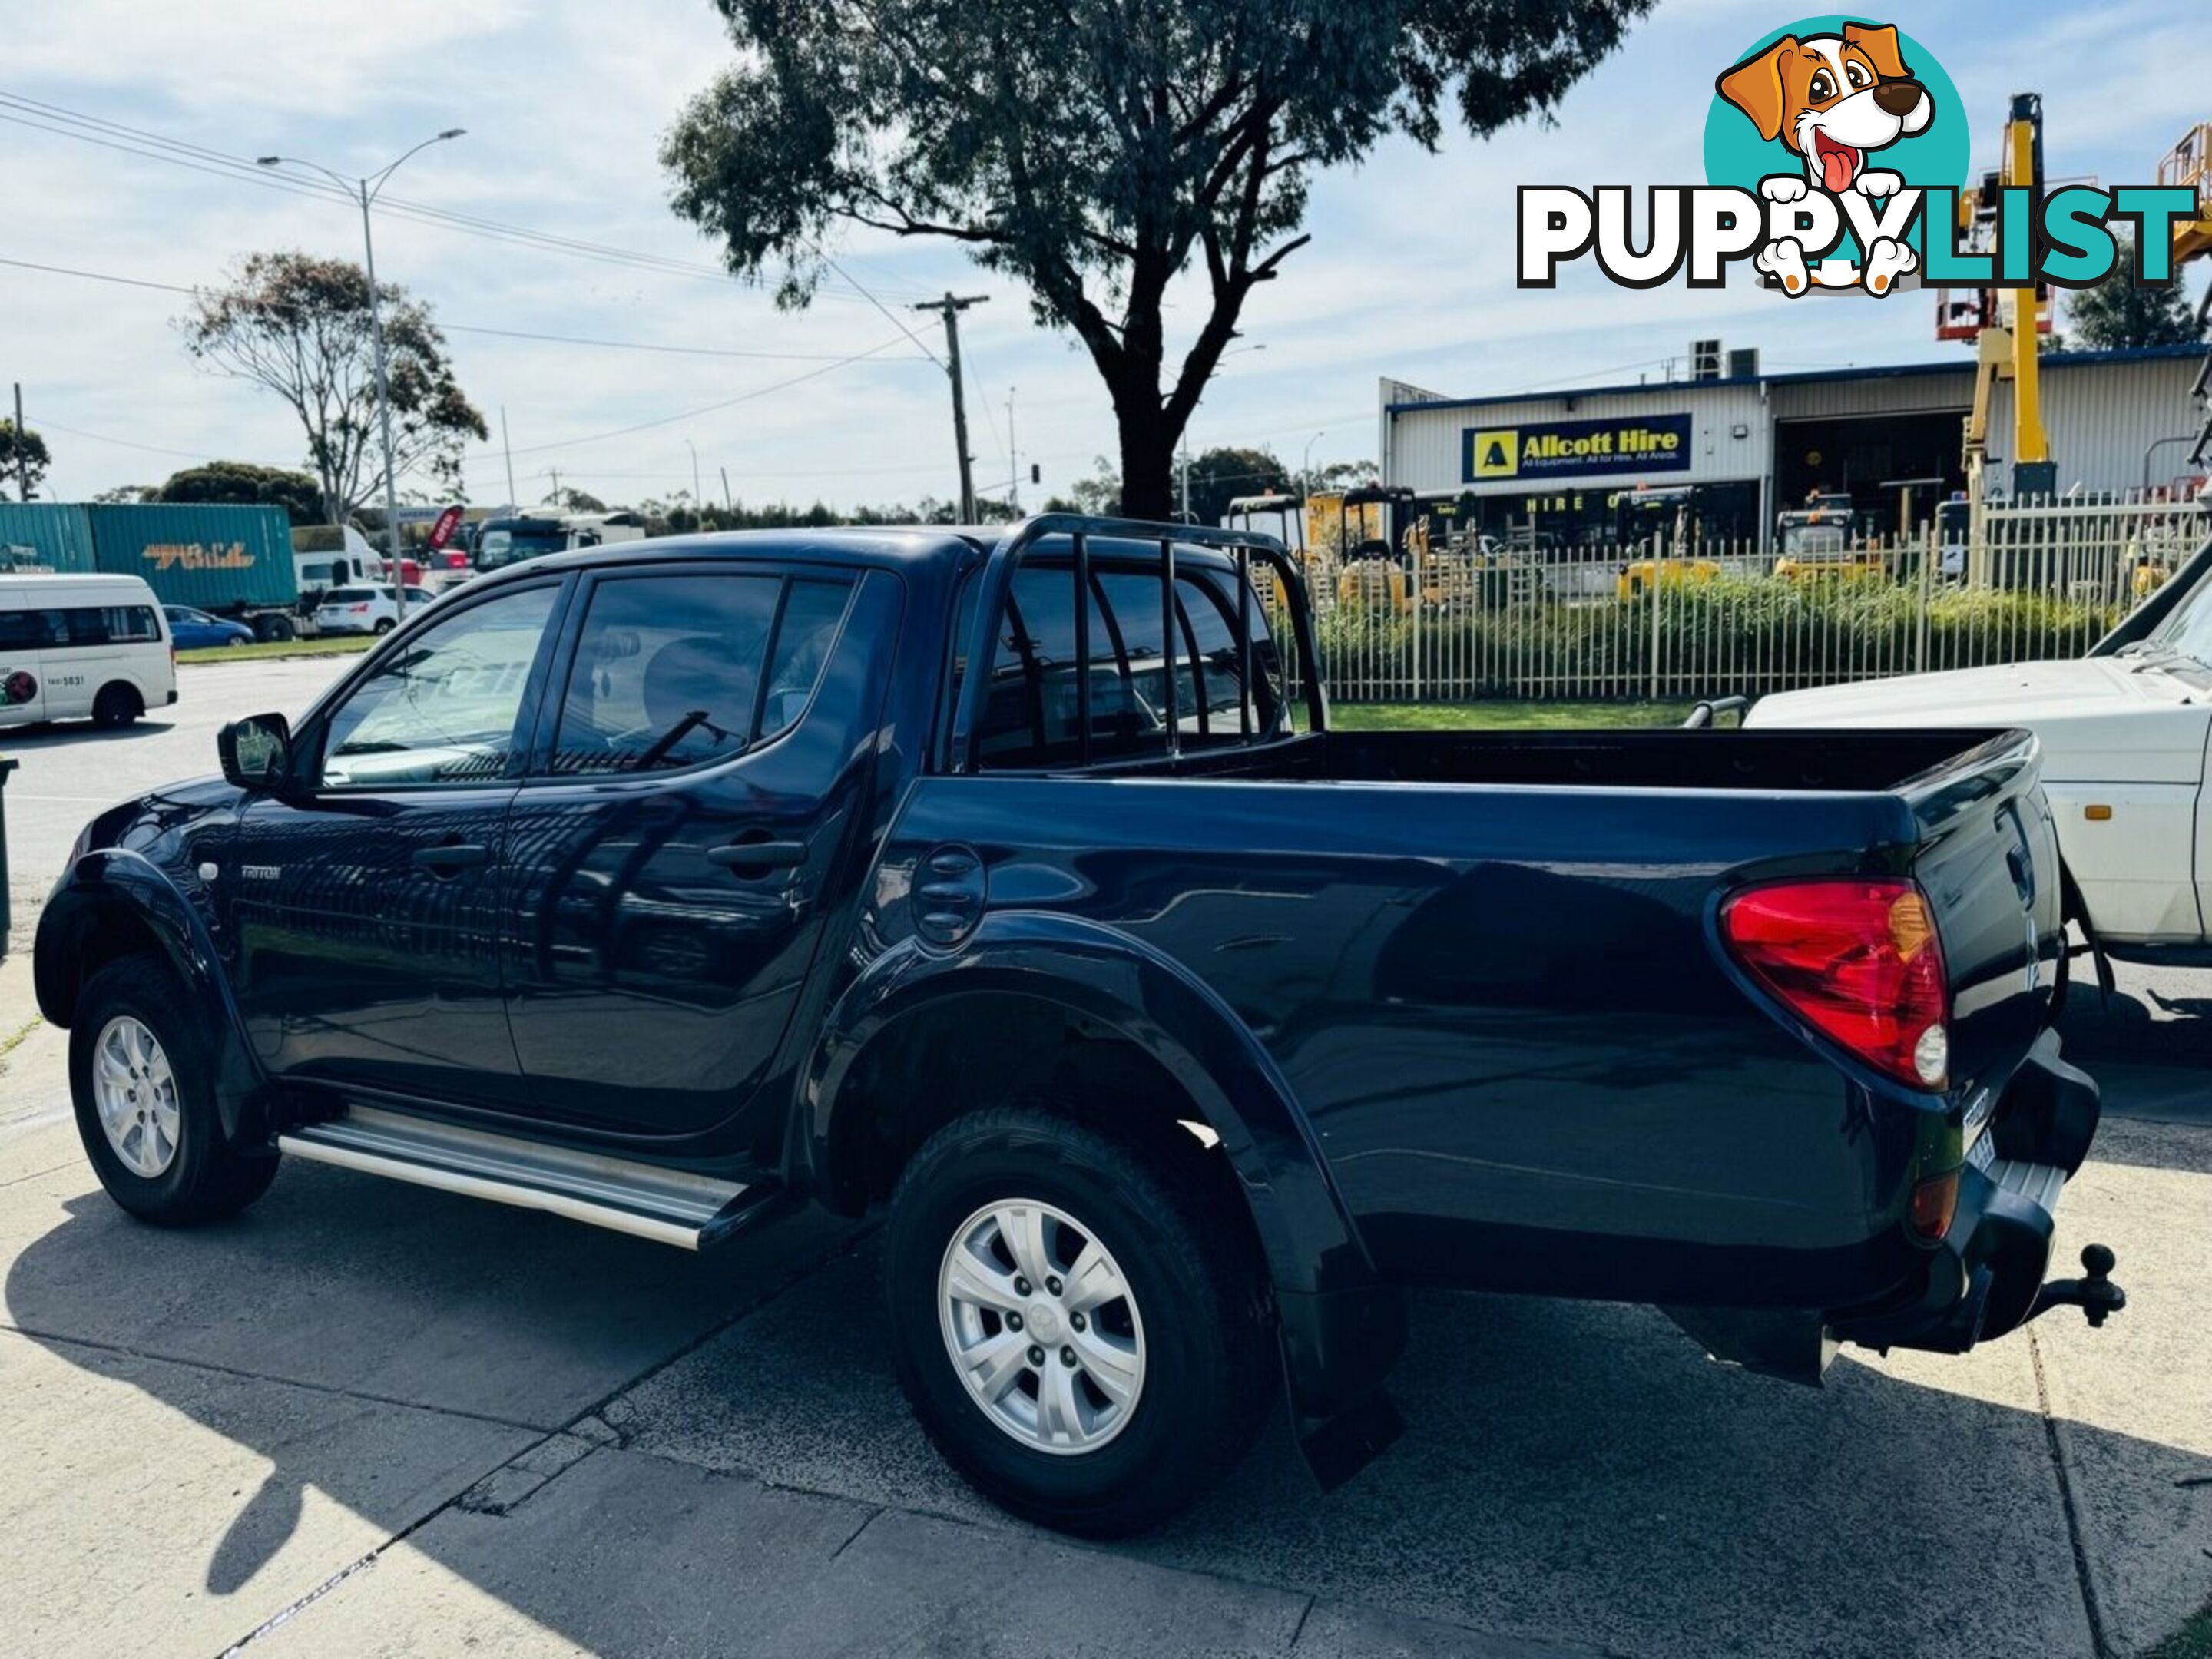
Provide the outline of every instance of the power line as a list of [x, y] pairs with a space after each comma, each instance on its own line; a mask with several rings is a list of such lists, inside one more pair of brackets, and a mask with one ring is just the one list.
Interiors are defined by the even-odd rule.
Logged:
[[901, 342], [891, 338], [870, 348], [791, 377], [713, 404], [608, 431], [514, 449], [511, 453], [517, 455], [541, 453], [625, 436], [734, 407], [878, 356]]
[[[443, 331], [575, 345], [671, 354], [757, 360], [827, 362], [845, 362], [850, 356], [828, 353], [795, 353], [694, 346], [569, 336], [440, 321], [436, 325]], [[205, 291], [198, 288], [0, 257], [0, 264], [50, 274], [192, 296]]]
[[[344, 191], [316, 178], [262, 167], [255, 161], [0, 89], [0, 119], [104, 148], [216, 176], [337, 202], [351, 200]], [[491, 240], [637, 269], [729, 285], [738, 280], [719, 268], [631, 248], [623, 248], [387, 196], [378, 198], [376, 210], [405, 220]], [[882, 305], [831, 261], [839, 276], [856, 289], [853, 295], [833, 292], [823, 297]]]

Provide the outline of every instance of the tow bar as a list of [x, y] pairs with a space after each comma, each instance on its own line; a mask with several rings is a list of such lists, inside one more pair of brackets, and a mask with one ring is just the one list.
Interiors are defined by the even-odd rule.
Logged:
[[2054, 1308], [2070, 1305], [2081, 1307], [2090, 1327], [2100, 1328], [2109, 1315], [2125, 1308], [2125, 1291], [2108, 1277], [2116, 1265], [2115, 1252], [2102, 1244], [2091, 1244], [2081, 1249], [2080, 1259], [2087, 1274], [2082, 1279], [2051, 1280], [2043, 1285], [2023, 1324]]

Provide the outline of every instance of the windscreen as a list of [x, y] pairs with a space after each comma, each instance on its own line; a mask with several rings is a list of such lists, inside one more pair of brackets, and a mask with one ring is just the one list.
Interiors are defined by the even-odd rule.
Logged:
[[488, 571], [542, 555], [566, 550], [570, 544], [567, 526], [554, 524], [495, 523], [486, 526], [478, 538], [476, 562], [479, 570]]
[[2153, 634], [2150, 640], [2176, 653], [2212, 666], [2212, 575], [2207, 575]]

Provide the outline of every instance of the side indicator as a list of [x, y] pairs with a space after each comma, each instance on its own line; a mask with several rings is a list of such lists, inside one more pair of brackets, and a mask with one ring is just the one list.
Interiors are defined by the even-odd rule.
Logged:
[[2108, 822], [2114, 817], [2112, 806], [2103, 804], [2087, 804], [2083, 808], [2083, 816], [2086, 820], [2093, 822]]

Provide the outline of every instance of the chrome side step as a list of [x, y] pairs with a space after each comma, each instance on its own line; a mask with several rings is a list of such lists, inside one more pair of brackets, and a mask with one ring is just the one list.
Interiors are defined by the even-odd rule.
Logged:
[[343, 1116], [295, 1128], [278, 1136], [277, 1146], [287, 1155], [574, 1219], [694, 1251], [715, 1244], [775, 1200], [777, 1191], [602, 1155], [530, 1141], [378, 1108], [355, 1106]]

